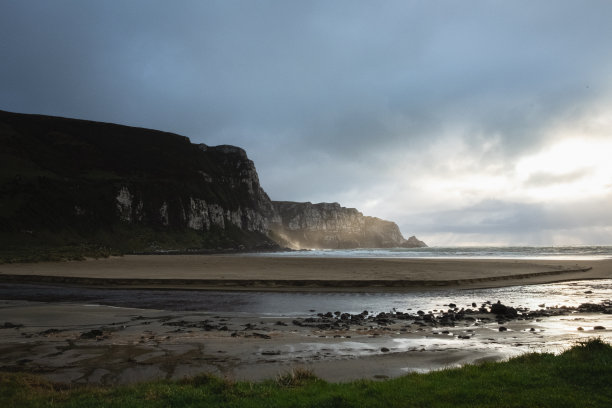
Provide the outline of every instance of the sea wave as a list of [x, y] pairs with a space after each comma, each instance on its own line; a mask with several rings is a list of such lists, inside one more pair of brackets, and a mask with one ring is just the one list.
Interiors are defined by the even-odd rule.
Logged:
[[348, 249], [317, 249], [287, 252], [262, 253], [258, 255], [285, 257], [335, 257], [358, 258], [406, 258], [469, 259], [538, 259], [573, 260], [578, 259], [587, 260], [612, 259], [612, 246], [550, 246], [546, 247], [518, 246], [510, 246], [508, 247], [439, 247], [417, 248], [370, 248]]

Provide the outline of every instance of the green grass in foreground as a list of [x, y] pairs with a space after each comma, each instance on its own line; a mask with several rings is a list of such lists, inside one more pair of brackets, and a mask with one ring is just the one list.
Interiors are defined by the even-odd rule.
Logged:
[[296, 370], [272, 380], [258, 383], [229, 381], [205, 375], [177, 382], [161, 381], [121, 387], [76, 387], [60, 386], [27, 374], [0, 374], [0, 406], [7, 407], [261, 407], [555, 407], [612, 407], [612, 347], [597, 338], [577, 345], [558, 356], [550, 354], [528, 354], [500, 363], [490, 363], [423, 374], [414, 374], [381, 382], [365, 380], [342, 384], [331, 384], [316, 378], [306, 370]]

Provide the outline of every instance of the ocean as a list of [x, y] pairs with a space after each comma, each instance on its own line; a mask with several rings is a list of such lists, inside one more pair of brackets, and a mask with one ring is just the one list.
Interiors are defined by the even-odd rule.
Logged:
[[353, 249], [307, 250], [288, 252], [279, 252], [252, 254], [247, 256], [302, 257], [388, 258], [455, 259], [523, 259], [576, 260], [589, 260], [608, 259], [612, 258], [612, 246], [550, 246], [546, 247], [518, 246], [510, 246], [506, 247], [445, 247], [370, 249]]

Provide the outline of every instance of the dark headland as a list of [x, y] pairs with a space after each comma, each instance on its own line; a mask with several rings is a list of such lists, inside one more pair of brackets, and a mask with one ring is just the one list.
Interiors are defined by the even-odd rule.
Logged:
[[301, 203], [271, 200], [260, 185], [255, 166], [243, 149], [229, 145], [213, 146], [191, 143], [187, 137], [160, 131], [91, 121], [0, 111], [0, 241], [4, 261], [31, 260], [32, 253], [40, 253], [42, 260], [69, 258], [73, 255], [93, 256], [132, 253], [264, 251], [307, 248], [418, 247], [426, 245], [414, 237], [405, 240], [396, 223], [362, 215], [358, 210], [333, 203]]

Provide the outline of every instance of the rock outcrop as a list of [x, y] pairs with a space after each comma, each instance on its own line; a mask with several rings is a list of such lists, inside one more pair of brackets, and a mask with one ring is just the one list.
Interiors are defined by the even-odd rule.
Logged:
[[184, 248], [233, 249], [246, 250], [279, 248], [278, 244], [295, 248], [335, 248], [425, 246], [415, 238], [404, 239], [395, 223], [365, 216], [355, 209], [344, 208], [337, 204], [272, 202], [260, 185], [255, 166], [243, 149], [230, 145], [212, 146], [191, 143], [185, 136], [153, 130], [89, 121], [37, 115], [18, 114], [0, 111], [0, 242], [3, 246], [58, 245], [79, 245], [84, 242], [112, 246], [124, 252]]
[[342, 207], [337, 203], [325, 203], [313, 204], [309, 202], [303, 203], [280, 201], [274, 201], [273, 205], [278, 215], [278, 220], [270, 224], [272, 237], [282, 245], [296, 249], [310, 248], [323, 249], [374, 248], [409, 247], [426, 247], [424, 243], [412, 236], [406, 241], [395, 223], [374, 217], [365, 216], [356, 209]]

